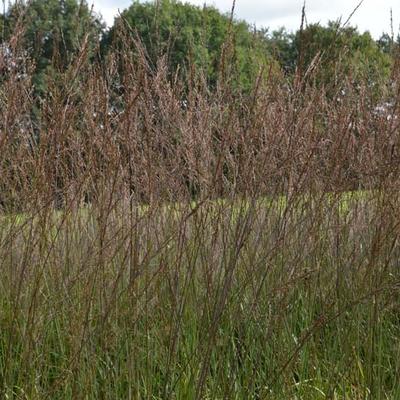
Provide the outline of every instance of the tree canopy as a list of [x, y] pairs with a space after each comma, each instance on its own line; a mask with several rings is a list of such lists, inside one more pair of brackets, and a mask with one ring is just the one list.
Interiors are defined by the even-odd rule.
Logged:
[[[386, 33], [376, 42], [368, 32], [360, 34], [355, 27], [343, 27], [337, 22], [331, 22], [326, 26], [312, 24], [294, 33], [287, 32], [284, 28], [271, 32], [266, 29], [255, 29], [245, 22], [237, 20], [211, 6], [199, 7], [176, 0], [164, 0], [143, 2], [136, 0], [116, 19], [114, 25], [108, 30], [97, 15], [92, 12], [86, 0], [22, 0], [9, 7], [5, 15], [0, 15], [0, 42], [7, 42], [19, 26], [23, 30], [22, 38], [23, 46], [34, 66], [33, 82], [38, 94], [46, 92], [46, 82], [66, 70], [85, 42], [89, 42], [87, 55], [91, 63], [100, 40], [104, 54], [112, 53], [118, 46], [121, 25], [142, 42], [149, 62], [154, 68], [161, 56], [165, 58], [170, 75], [174, 77], [177, 72], [183, 76], [194, 71], [201, 72], [211, 87], [215, 87], [218, 80], [229, 69], [230, 85], [245, 90], [251, 88], [262, 66], [280, 65], [282, 70], [289, 77], [312, 70], [309, 76], [319, 85], [332, 86], [346, 76], [356, 82], [363, 79], [373, 86], [388, 77], [394, 53], [393, 49], [398, 47], [399, 40], [395, 41]], [[106, 63], [105, 58], [99, 62]]]
[[136, 0], [128, 9], [123, 12], [111, 29], [106, 35], [103, 42], [104, 46], [108, 48], [117, 36], [118, 25], [122, 23], [128, 23], [132, 31], [139, 37], [147, 52], [150, 61], [154, 66], [161, 55], [166, 56], [170, 71], [174, 72], [178, 69], [185, 71], [189, 65], [198, 67], [205, 73], [211, 85], [215, 84], [222, 67], [223, 57], [229, 58], [230, 65], [234, 67], [237, 83], [243, 87], [248, 87], [256, 75], [259, 65], [271, 59], [266, 48], [265, 44], [246, 22], [231, 20], [230, 16], [222, 14], [214, 7], [204, 6], [203, 8], [173, 0], [165, 0], [142, 3]]
[[293, 34], [289, 33], [283, 28], [270, 34], [267, 30], [265, 37], [281, 65], [288, 72], [293, 74], [298, 67], [303, 75], [307, 70], [311, 71], [315, 67], [316, 74], [311, 74], [319, 85], [329, 86], [338, 83], [344, 76], [349, 77], [355, 82], [363, 78], [372, 84], [377, 83], [387, 78], [390, 70], [391, 60], [387, 50], [386, 42], [377, 43], [368, 32], [361, 33], [354, 27], [343, 27], [337, 22], [330, 21], [326, 27], [319, 24], [311, 24]]
[[2, 23], [3, 41], [8, 41], [18, 28], [22, 29], [23, 40], [23, 46], [34, 64], [35, 70], [33, 82], [37, 91], [41, 92], [45, 91], [47, 78], [65, 70], [79, 50], [85, 40], [91, 41], [92, 51], [102, 32], [105, 27], [96, 15], [92, 13], [86, 1], [68, 0], [33, 0], [28, 2], [22, 1], [10, 6], [5, 16], [2, 16]]

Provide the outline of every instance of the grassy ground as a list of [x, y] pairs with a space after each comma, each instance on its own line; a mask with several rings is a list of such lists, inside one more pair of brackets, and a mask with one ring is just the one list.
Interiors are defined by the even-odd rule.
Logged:
[[32, 399], [123, 398], [168, 399], [246, 399], [250, 398], [297, 399], [389, 399], [400, 398], [399, 251], [396, 226], [388, 207], [398, 205], [398, 196], [366, 192], [361, 194], [306, 196], [290, 201], [223, 201], [141, 208], [132, 211], [122, 204], [106, 215], [101, 209], [89, 208], [84, 212], [60, 211], [57, 215], [19, 216], [0, 225], [0, 253], [2, 276], [0, 283], [0, 376], [4, 398]]

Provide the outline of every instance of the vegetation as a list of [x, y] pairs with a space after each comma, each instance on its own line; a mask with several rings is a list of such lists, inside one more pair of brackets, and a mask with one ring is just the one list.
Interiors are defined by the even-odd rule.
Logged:
[[[219, 74], [224, 74], [224, 61], [235, 70], [236, 85], [243, 89], [250, 87], [252, 78], [257, 75], [260, 64], [271, 62], [266, 45], [251, 29], [247, 23], [235, 21], [229, 16], [221, 14], [217, 9], [207, 6], [201, 8], [185, 3], [167, 0], [163, 0], [156, 3], [143, 3], [136, 1], [118, 17], [116, 23], [104, 37], [103, 43], [104, 49], [109, 49], [115, 37], [121, 23], [128, 24], [130, 30], [140, 38], [146, 50], [149, 61], [154, 68], [161, 56], [166, 56], [168, 69], [173, 76], [178, 71], [188, 74], [193, 74], [193, 68], [203, 71], [208, 80], [210, 85], [215, 86]], [[231, 43], [226, 41], [228, 34], [232, 39]]]
[[[33, 2], [22, 6], [23, 14], [7, 13], [0, 58], [0, 284], [0, 399], [35, 399], [395, 399], [400, 397], [400, 228], [400, 161], [399, 100], [400, 73], [395, 42], [383, 51], [367, 36], [346, 28], [338, 43], [330, 35], [335, 26], [306, 28], [299, 34], [255, 32], [215, 11], [161, 1], [155, 18], [155, 5], [132, 4], [109, 33], [102, 33], [90, 12], [83, 28], [66, 10], [62, 20], [73, 22], [74, 32], [64, 46], [56, 37], [68, 26], [58, 23], [51, 50], [32, 46], [28, 13], [49, 2]], [[256, 75], [237, 74], [247, 44], [255, 50]], [[365, 50], [385, 70], [375, 81], [369, 66], [356, 64]], [[223, 34], [207, 37], [196, 21], [204, 20], [211, 16]], [[173, 18], [182, 22], [177, 33], [156, 24]], [[315, 58], [327, 39], [334, 48], [335, 60], [326, 52]]]
[[59, 75], [64, 72], [86, 41], [90, 40], [92, 54], [104, 26], [100, 21], [93, 16], [85, 1], [78, 2], [74, 0], [36, 0], [28, 2], [19, 2], [10, 7], [5, 18], [6, 26], [4, 33], [4, 40], [8, 41], [17, 28], [21, 28], [22, 38], [22, 45], [30, 59], [34, 63], [35, 69], [33, 80], [37, 94], [45, 95], [49, 80], [59, 80], [63, 78]]

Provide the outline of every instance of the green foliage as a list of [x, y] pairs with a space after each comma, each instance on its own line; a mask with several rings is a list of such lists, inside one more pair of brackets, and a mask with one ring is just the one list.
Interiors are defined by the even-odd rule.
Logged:
[[294, 71], [296, 66], [298, 56], [296, 47], [294, 46], [294, 42], [295, 34], [289, 32], [283, 27], [270, 33], [267, 29], [261, 31], [267, 43], [268, 48], [269, 48], [273, 55], [279, 63], [281, 67], [285, 72], [290, 73]]
[[366, 77], [370, 85], [377, 86], [389, 76], [395, 42], [386, 34], [375, 42], [368, 32], [361, 34], [353, 27], [340, 27], [337, 22], [331, 22], [325, 27], [318, 24], [311, 24], [302, 31], [291, 33], [282, 28], [270, 33], [266, 30], [254, 30], [244, 21], [231, 20], [230, 16], [222, 14], [214, 7], [206, 6], [202, 8], [175, 0], [163, 0], [156, 2], [141, 2], [137, 0], [117, 18], [113, 27], [105, 33], [103, 24], [90, 10], [86, 1], [70, 0], [34, 0], [29, 2], [20, 2], [10, 7], [5, 16], [0, 16], [0, 28], [2, 41], [9, 39], [19, 22], [24, 31], [24, 46], [36, 67], [33, 82], [39, 95], [45, 93], [48, 80], [58, 79], [58, 75], [64, 71], [81, 47], [87, 35], [90, 43], [88, 57], [93, 57], [98, 39], [103, 36], [102, 45], [105, 53], [109, 53], [118, 41], [121, 24], [125, 22], [134, 34], [140, 38], [146, 50], [150, 64], [154, 68], [161, 56], [165, 56], [171, 78], [178, 71], [184, 76], [201, 70], [212, 88], [220, 78], [227, 79], [233, 88], [240, 88], [245, 91], [253, 86], [261, 66], [275, 64], [274, 58], [286, 74], [293, 76], [298, 67], [300, 73], [315, 69], [316, 73], [310, 74], [318, 84], [329, 88], [349, 77], [355, 83]]
[[134, 33], [138, 35], [147, 52], [150, 63], [155, 66], [159, 58], [166, 55], [169, 70], [172, 75], [178, 70], [188, 73], [189, 68], [194, 67], [204, 72], [210, 84], [215, 85], [220, 75], [226, 72], [225, 67], [229, 66], [235, 78], [234, 84], [246, 89], [253, 83], [260, 65], [271, 60], [266, 50], [265, 44], [257, 34], [252, 32], [249, 25], [242, 21], [232, 21], [228, 15], [223, 15], [213, 7], [206, 6], [202, 8], [173, 0], [163, 0], [157, 3], [153, 2], [141, 3], [137, 0], [118, 18], [115, 25], [104, 38], [103, 45], [107, 50], [118, 37], [118, 25], [123, 21], [127, 22]]
[[90, 42], [89, 46], [88, 57], [92, 54], [103, 28], [101, 21], [91, 13], [86, 1], [68, 0], [35, 0], [28, 2], [17, 3], [10, 8], [5, 16], [6, 24], [5, 41], [17, 31], [19, 22], [23, 30], [24, 46], [35, 66], [35, 71], [33, 82], [38, 93], [44, 93], [49, 78], [54, 79], [60, 73], [64, 72], [83, 45], [86, 39]]
[[384, 35], [377, 43], [368, 32], [360, 34], [355, 27], [342, 27], [336, 22], [329, 22], [326, 27], [318, 24], [312, 24], [294, 34], [287, 32], [284, 27], [269, 34], [268, 29], [262, 32], [268, 47], [279, 63], [281, 67], [288, 75], [293, 77], [296, 71], [302, 76], [306, 75], [318, 85], [325, 87], [328, 91], [345, 81], [349, 81], [353, 84], [365, 83], [376, 88], [376, 92], [389, 76], [392, 62], [390, 51], [391, 42], [388, 35]]
[[394, 44], [392, 39], [389, 34], [385, 33], [378, 39], [377, 43], [378, 47], [386, 54], [390, 54], [392, 50]]
[[378, 85], [389, 76], [391, 61], [389, 56], [383, 53], [368, 32], [361, 34], [353, 27], [341, 27], [335, 22], [330, 22], [327, 27], [323, 27], [318, 24], [312, 24], [302, 31], [296, 33], [293, 43], [296, 49], [300, 67], [302, 73], [316, 65], [317, 73], [314, 75], [317, 83], [326, 86], [336, 85], [345, 78], [349, 78], [354, 82], [368, 81], [371, 86]]

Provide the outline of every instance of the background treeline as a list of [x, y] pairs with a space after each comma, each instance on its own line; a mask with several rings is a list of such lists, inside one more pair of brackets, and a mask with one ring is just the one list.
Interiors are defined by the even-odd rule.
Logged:
[[243, 21], [238, 21], [210, 6], [199, 7], [173, 0], [163, 0], [155, 2], [143, 2], [135, 1], [117, 17], [113, 26], [107, 29], [101, 18], [90, 9], [86, 1], [70, 0], [34, 0], [15, 2], [0, 18], [1, 42], [12, 48], [11, 38], [18, 27], [23, 28], [18, 39], [27, 56], [32, 63], [35, 94], [44, 95], [50, 80], [60, 79], [85, 42], [89, 50], [87, 55], [93, 63], [106, 64], [108, 56], [120, 48], [119, 37], [122, 26], [142, 42], [150, 66], [154, 69], [160, 57], [165, 57], [171, 80], [176, 75], [193, 77], [200, 70], [211, 88], [215, 87], [219, 78], [228, 72], [232, 86], [245, 91], [251, 88], [260, 68], [279, 70], [292, 77], [299, 70], [303, 73], [320, 63], [319, 73], [313, 77], [318, 83], [328, 86], [350, 74], [355, 81], [367, 77], [371, 85], [377, 86], [389, 76], [393, 55], [400, 42], [386, 33], [376, 42], [369, 33], [359, 33], [355, 27], [343, 26], [338, 22], [332, 22], [325, 26], [313, 23], [292, 34], [283, 29], [271, 32], [267, 29], [258, 29]]

